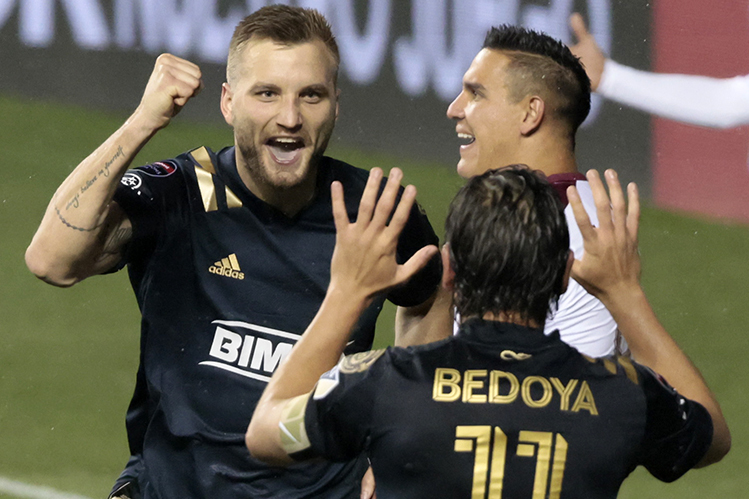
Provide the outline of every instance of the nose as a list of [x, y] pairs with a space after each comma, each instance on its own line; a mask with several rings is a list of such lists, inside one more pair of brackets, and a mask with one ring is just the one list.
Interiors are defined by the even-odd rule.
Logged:
[[288, 130], [295, 131], [302, 127], [302, 116], [298, 99], [294, 98], [289, 98], [281, 100], [280, 107], [277, 117], [277, 124]]
[[465, 92], [461, 92], [452, 102], [447, 109], [447, 117], [455, 120], [459, 120], [464, 118], [464, 108], [462, 98]]

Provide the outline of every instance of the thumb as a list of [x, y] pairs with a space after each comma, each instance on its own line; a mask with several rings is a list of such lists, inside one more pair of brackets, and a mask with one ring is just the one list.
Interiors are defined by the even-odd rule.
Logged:
[[420, 270], [425, 267], [430, 260], [439, 252], [438, 247], [434, 245], [430, 245], [422, 248], [413, 255], [409, 260], [399, 267], [396, 279], [398, 281], [396, 285], [401, 284], [407, 281]]
[[588, 31], [583, 18], [582, 15], [576, 12], [571, 15], [569, 19], [569, 24], [573, 31], [578, 42], [591, 35]]

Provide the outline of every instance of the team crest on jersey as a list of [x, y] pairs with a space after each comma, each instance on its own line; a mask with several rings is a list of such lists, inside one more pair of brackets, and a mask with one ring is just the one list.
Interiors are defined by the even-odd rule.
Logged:
[[150, 176], [155, 177], [165, 177], [170, 175], [174, 173], [177, 169], [176, 163], [170, 160], [165, 161], [160, 161], [137, 168], [144, 173]]
[[358, 353], [344, 357], [340, 364], [340, 370], [344, 373], [355, 373], [362, 372], [368, 369], [381, 355], [385, 353], [385, 349], [379, 349], [381, 350], [376, 350]]
[[140, 188], [142, 184], [142, 180], [140, 176], [133, 172], [127, 172], [122, 178], [120, 182], [125, 186], [129, 187], [133, 190], [136, 190]]

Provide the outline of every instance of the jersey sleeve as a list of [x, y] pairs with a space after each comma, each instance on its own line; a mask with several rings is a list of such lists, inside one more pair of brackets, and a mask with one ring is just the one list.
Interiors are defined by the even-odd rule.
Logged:
[[[415, 306], [421, 304], [434, 294], [440, 282], [442, 275], [442, 265], [439, 255], [435, 255], [423, 269], [409, 280], [406, 284], [391, 291], [387, 297], [394, 304], [405, 307]], [[425, 246], [430, 245], [439, 245], [439, 239], [436, 235], [423, 209], [418, 203], [414, 203], [408, 221], [401, 234], [398, 245], [396, 258], [399, 264], [405, 263], [412, 255]]]
[[135, 168], [125, 173], [117, 188], [114, 199], [127, 215], [133, 226], [133, 237], [129, 245], [129, 249], [137, 248], [142, 251], [153, 246], [160, 233], [183, 218], [186, 202], [184, 177], [176, 160], [166, 160]]
[[647, 420], [641, 458], [641, 462], [652, 475], [665, 482], [672, 482], [694, 467], [703, 457], [711, 445], [713, 433], [712, 420], [707, 410], [700, 404], [682, 396], [661, 377], [652, 371], [642, 366], [637, 366], [647, 401]]
[[637, 70], [607, 59], [597, 92], [605, 97], [640, 110], [667, 118], [692, 124], [718, 128], [727, 128], [749, 124], [749, 75], [723, 79], [704, 76], [679, 74], [659, 74]]
[[304, 415], [304, 421], [307, 443], [300, 451], [290, 454], [293, 459], [308, 459], [314, 457], [322, 457], [329, 460], [340, 461], [353, 459], [365, 450], [370, 432], [373, 409], [375, 378], [374, 373], [368, 369], [386, 350], [377, 350], [347, 356], [333, 369], [321, 377], [307, 402]]

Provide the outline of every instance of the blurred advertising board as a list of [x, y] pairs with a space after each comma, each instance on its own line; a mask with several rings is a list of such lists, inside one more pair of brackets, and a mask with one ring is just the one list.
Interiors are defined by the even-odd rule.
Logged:
[[[445, 115], [448, 104], [460, 92], [462, 75], [481, 46], [487, 28], [504, 23], [526, 25], [571, 42], [567, 19], [573, 11], [583, 12], [602, 47], [620, 61], [640, 68], [649, 68], [650, 3], [641, 0], [300, 0], [288, 3], [317, 8], [330, 19], [341, 47], [341, 111], [335, 138], [343, 144], [412, 158], [434, 160], [450, 165], [458, 161], [458, 144], [453, 125]], [[99, 108], [130, 110], [136, 106], [157, 54], [168, 51], [199, 63], [203, 70], [206, 89], [182, 111], [189, 120], [221, 121], [219, 98], [225, 70], [224, 60], [233, 28], [242, 17], [269, 2], [261, 0], [0, 0], [0, 90], [36, 98], [61, 100]], [[628, 180], [637, 180], [647, 194], [650, 183], [650, 133], [648, 116], [595, 99], [591, 117], [577, 139], [581, 169], [617, 167]]]

